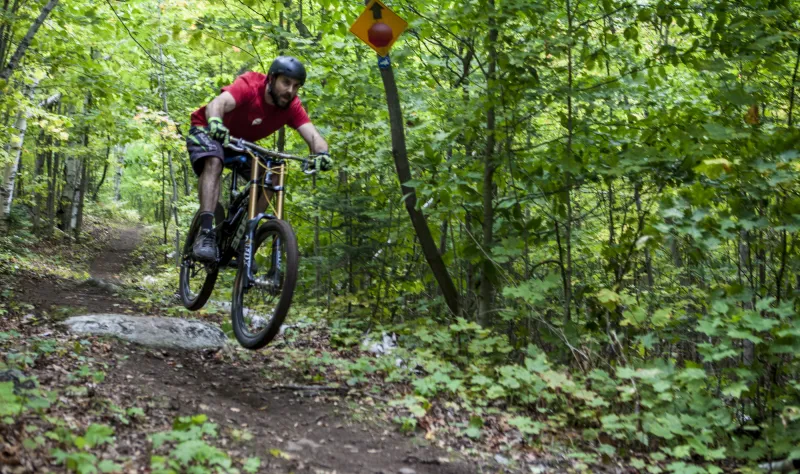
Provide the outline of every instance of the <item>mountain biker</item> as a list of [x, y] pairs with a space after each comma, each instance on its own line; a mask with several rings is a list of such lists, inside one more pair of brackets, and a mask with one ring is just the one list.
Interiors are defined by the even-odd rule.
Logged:
[[253, 142], [257, 141], [270, 135], [285, 125], [297, 130], [308, 145], [314, 158], [315, 167], [323, 171], [329, 170], [332, 166], [327, 143], [311, 122], [297, 95], [298, 89], [305, 84], [306, 70], [302, 63], [294, 57], [280, 55], [272, 62], [267, 75], [255, 72], [248, 72], [240, 76], [231, 84], [222, 88], [222, 92], [209, 103], [192, 113], [187, 145], [193, 170], [199, 177], [200, 229], [193, 246], [194, 257], [202, 261], [215, 261], [219, 256], [213, 228], [214, 210], [217, 204], [225, 153], [223, 145], [227, 145], [231, 135]]

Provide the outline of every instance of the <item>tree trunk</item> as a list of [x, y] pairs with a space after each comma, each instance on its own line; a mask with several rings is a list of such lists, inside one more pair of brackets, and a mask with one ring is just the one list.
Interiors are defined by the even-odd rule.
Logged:
[[[81, 175], [78, 193], [76, 197], [77, 199], [77, 206], [75, 216], [74, 229], [76, 241], [80, 241], [80, 235], [82, 231], [84, 206], [88, 187], [88, 173], [91, 163], [91, 155], [89, 150], [90, 134], [90, 126], [85, 122], [83, 136], [83, 157], [81, 161]], [[87, 91], [84, 111], [87, 116], [92, 111], [93, 99], [91, 91]], [[90, 50], [90, 59], [93, 55], [93, 50]]]
[[57, 185], [60, 165], [60, 155], [52, 150], [48, 157], [48, 178], [47, 215], [48, 220], [45, 235], [49, 237], [53, 235], [53, 231], [55, 226], [55, 221], [56, 217], [55, 212], [55, 200], [58, 193]]
[[[10, 212], [14, 194], [14, 188], [21, 157], [23, 144], [27, 127], [27, 119], [29, 115], [28, 106], [22, 106], [25, 107], [18, 112], [16, 122], [14, 127], [17, 131], [17, 137], [5, 146], [6, 153], [13, 157], [11, 162], [5, 168], [3, 175], [2, 187], [0, 187], [0, 216], [0, 221], [6, 220]], [[37, 78], [27, 91], [28, 99], [32, 99], [39, 81]]]
[[118, 203], [121, 199], [121, 182], [124, 170], [125, 147], [117, 147], [117, 150], [115, 150], [116, 161], [116, 166], [114, 180], [114, 198]]
[[8, 64], [0, 72], [0, 79], [7, 81], [18, 65], [30, 44], [34, 36], [47, 17], [59, 1], [57, 0], [50, 0], [42, 10], [37, 18], [31, 25], [23, 38], [18, 45]]
[[9, 9], [9, 0], [3, 0], [3, 4], [2, 11], [0, 11], [0, 17], [5, 18], [5, 21], [0, 26], [0, 66], [6, 63], [6, 59], [10, 49], [14, 23], [12, 20], [16, 18], [16, 14], [20, 5], [20, 0], [14, 0], [14, 2]]
[[314, 207], [315, 211], [314, 224], [314, 255], [316, 260], [315, 265], [315, 289], [314, 293], [317, 301], [317, 305], [320, 305], [322, 273], [320, 241], [320, 210], [317, 192], [316, 173], [312, 177], [312, 191], [314, 199]]
[[[177, 208], [178, 204], [178, 190], [177, 183], [173, 161], [171, 155], [171, 151], [167, 151], [167, 158], [170, 178], [172, 189], [171, 203], [170, 204], [174, 218], [176, 230], [180, 227]], [[161, 86], [162, 104], [163, 110], [167, 117], [169, 116], [168, 99], [166, 84], [166, 79], [164, 67], [164, 63], [163, 48], [159, 44], [159, 50], [161, 66], [161, 73], [159, 77]], [[162, 161], [163, 159], [163, 152], [162, 150]]]
[[[168, 241], [168, 235], [169, 215], [166, 210], [166, 161], [164, 156], [164, 152], [162, 150], [162, 186], [161, 195], [162, 193], [160, 218], [161, 218], [164, 231], [163, 240], [163, 244], [167, 245]], [[166, 262], [166, 256], [165, 258], [165, 264]]]
[[[644, 251], [645, 261], [645, 268], [647, 280], [646, 281], [646, 286], [648, 289], [652, 289], [654, 282], [654, 278], [651, 254], [649, 248], [645, 247]], [[638, 215], [641, 220], [642, 218], [641, 189], [641, 183], [637, 181], [634, 186], [634, 195]]]
[[494, 209], [493, 204], [494, 186], [493, 177], [497, 167], [495, 152], [495, 126], [494, 85], [497, 62], [496, 44], [498, 36], [495, 17], [495, 0], [489, 0], [489, 15], [488, 19], [489, 29], [488, 47], [489, 61], [487, 75], [488, 106], [486, 118], [487, 128], [487, 136], [483, 182], [483, 224], [482, 246], [485, 253], [483, 261], [480, 288], [479, 319], [482, 325], [486, 326], [490, 323], [494, 300], [493, 263], [491, 256], [493, 240]]
[[[564, 321], [568, 323], [571, 319], [572, 279], [572, 244], [571, 240], [572, 234], [572, 210], [571, 197], [572, 175], [567, 171], [565, 181], [565, 193], [567, 212], [566, 221], [564, 224], [564, 236], [566, 251], [566, 261], [563, 269], [564, 289]], [[568, 133], [566, 154], [569, 160], [571, 160], [573, 151], [572, 146], [574, 126], [573, 121], [573, 106], [572, 101], [573, 79], [572, 48], [571, 44], [567, 47], [568, 61], [567, 124]], [[573, 14], [570, 0], [566, 0], [566, 4], [568, 21], [568, 35], [571, 38], [573, 31]]]
[[798, 69], [800, 66], [800, 45], [798, 45], [798, 48], [791, 82], [791, 86], [789, 96], [789, 101], [788, 118], [787, 122], [790, 129], [793, 124], [793, 112], [796, 95], [796, 91], [795, 84], [797, 83], [798, 75]]
[[184, 196], [188, 196], [191, 194], [191, 190], [189, 182], [189, 170], [184, 159], [181, 163], [182, 173], [183, 177], [184, 191], [185, 192]]
[[100, 181], [96, 187], [93, 193], [92, 200], [97, 202], [99, 192], [106, 178], [109, 166], [110, 150], [111, 150], [110, 137], [108, 137], [109, 142], [108, 142], [107, 146], [102, 175]]
[[33, 178], [33, 233], [39, 233], [41, 225], [41, 216], [42, 198], [40, 188], [42, 179], [40, 179], [44, 166], [46, 150], [46, 144], [50, 141], [43, 129], [38, 139]]
[[[739, 283], [745, 285], [744, 276], [749, 273], [748, 269], [750, 265], [750, 249], [748, 232], [741, 229], [739, 241], [739, 254], [738, 269]], [[747, 366], [751, 366], [755, 358], [755, 347], [753, 342], [748, 340], [743, 340], [743, 363]], [[743, 304], [744, 310], [753, 310], [753, 304], [750, 300]], [[750, 279], [751, 287], [752, 290], [752, 279]]]
[[[76, 197], [77, 203], [77, 207], [75, 215], [74, 230], [76, 241], [80, 241], [83, 223], [85, 199], [88, 186], [88, 171], [90, 164], [90, 156], [87, 152], [82, 161], [81, 170], [81, 178], [78, 193]], [[85, 136], [84, 144], [88, 148], [88, 131]]]
[[62, 229], [65, 233], [69, 233], [74, 227], [73, 219], [75, 208], [74, 204], [78, 194], [80, 181], [79, 175], [80, 171], [80, 161], [73, 156], [69, 156], [65, 158], [64, 174], [65, 178], [61, 194], [60, 206], [60, 210], [62, 222]]

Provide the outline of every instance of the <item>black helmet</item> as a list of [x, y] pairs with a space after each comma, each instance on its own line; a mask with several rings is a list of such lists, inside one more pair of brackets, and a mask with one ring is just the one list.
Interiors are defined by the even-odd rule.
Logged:
[[279, 56], [274, 60], [269, 69], [268, 74], [269, 76], [274, 77], [281, 75], [286, 75], [286, 76], [299, 81], [301, 85], [304, 85], [306, 78], [306, 70], [302, 63], [296, 58], [289, 56]]

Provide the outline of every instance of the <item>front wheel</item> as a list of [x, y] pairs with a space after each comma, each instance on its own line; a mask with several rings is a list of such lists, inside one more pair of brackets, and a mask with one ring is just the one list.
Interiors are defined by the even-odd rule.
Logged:
[[297, 279], [299, 259], [299, 253], [296, 237], [291, 227], [287, 222], [278, 219], [266, 222], [256, 231], [252, 245], [252, 272], [254, 280], [248, 288], [244, 258], [241, 259], [233, 289], [231, 314], [234, 333], [237, 339], [243, 347], [254, 350], [264, 347], [276, 336], [289, 311]]

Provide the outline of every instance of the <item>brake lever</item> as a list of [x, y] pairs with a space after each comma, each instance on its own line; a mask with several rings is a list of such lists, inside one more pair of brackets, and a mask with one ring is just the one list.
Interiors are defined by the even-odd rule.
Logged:
[[308, 175], [312, 175], [316, 174], [318, 170], [314, 168], [309, 169], [312, 162], [311, 160], [305, 159], [303, 163], [302, 170], [304, 174]]
[[[226, 146], [226, 148], [230, 149], [237, 152], [243, 153], [246, 151], [244, 147], [242, 145], [238, 144], [237, 145], [235, 141], [230, 141]], [[242, 139], [238, 139], [236, 140], [240, 140]]]

